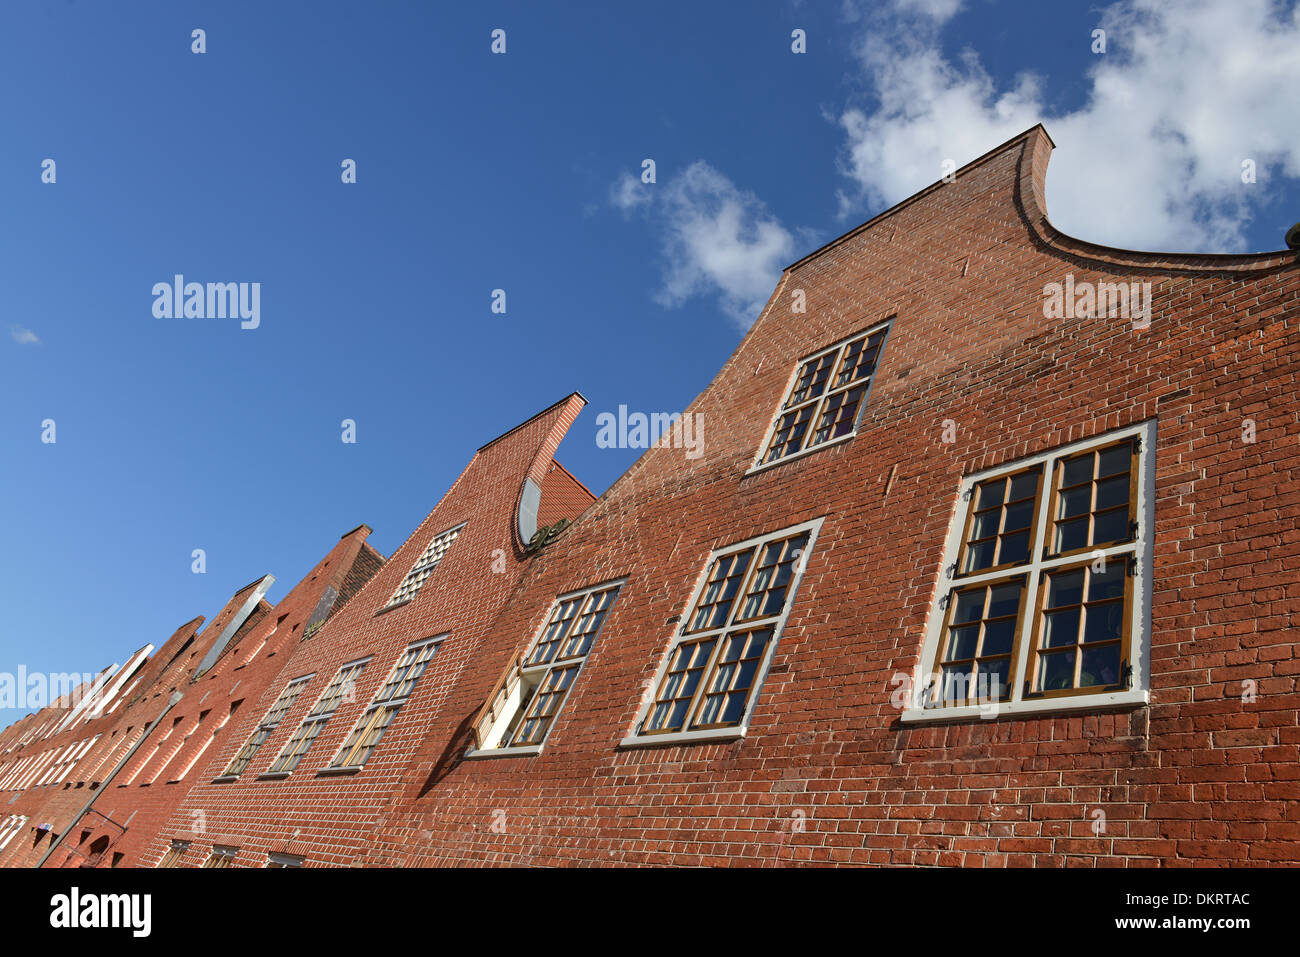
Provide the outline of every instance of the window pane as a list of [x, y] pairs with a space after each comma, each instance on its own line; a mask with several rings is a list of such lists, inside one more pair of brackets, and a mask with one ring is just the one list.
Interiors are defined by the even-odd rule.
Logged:
[[1082, 652], [1082, 658], [1079, 687], [1117, 684], [1119, 680], [1119, 666], [1120, 644], [1112, 644], [1094, 648], [1085, 648]]
[[1077, 569], [1070, 571], [1051, 573], [1047, 602], [1047, 607], [1054, 608], [1081, 603], [1083, 594], [1084, 569]]
[[1127, 507], [1121, 509], [1100, 513], [1095, 516], [1094, 527], [1093, 544], [1099, 544], [1127, 539], [1129, 535], [1129, 519]]
[[1005, 531], [1015, 531], [1027, 529], [1031, 526], [1033, 518], [1033, 511], [1034, 501], [1032, 499], [1010, 505], [1006, 509], [1006, 516], [1004, 526]]
[[973, 658], [977, 648], [979, 633], [979, 624], [974, 625], [951, 629], [948, 652], [945, 656], [945, 661], [955, 661]]
[[1090, 601], [1097, 601], [1124, 595], [1127, 573], [1127, 560], [1123, 558], [1113, 558], [1106, 562], [1106, 570], [1101, 573], [1093, 572], [1089, 573], [1089, 582], [1088, 595]]
[[1082, 518], [1057, 524], [1055, 541], [1053, 551], [1059, 553], [1085, 547], [1088, 543], [1088, 516]]
[[1099, 456], [1100, 460], [1098, 472], [1099, 476], [1107, 476], [1129, 471], [1132, 454], [1132, 444], [1131, 440], [1120, 445], [1102, 451]]
[[1072, 486], [1089, 481], [1093, 475], [1093, 453], [1089, 452], [1065, 461], [1063, 467], [1062, 487]]
[[1119, 599], [1100, 604], [1088, 604], [1086, 611], [1086, 621], [1083, 641], [1092, 642], [1121, 639], [1123, 631], [1123, 600]]
[[967, 573], [993, 567], [996, 539], [987, 542], [969, 545], [966, 555], [966, 562], [963, 571]]
[[1100, 510], [1114, 507], [1128, 503], [1130, 487], [1129, 475], [1126, 473], [1119, 476], [1101, 481], [1097, 484], [1096, 503], [1096, 508]]
[[1062, 611], [1044, 613], [1044, 634], [1043, 641], [1044, 647], [1052, 648], [1075, 644], [1078, 640], [1079, 608], [1072, 608]]
[[1023, 563], [1028, 560], [1030, 551], [1030, 540], [1028, 532], [1021, 532], [1002, 538], [1002, 545], [997, 558], [998, 565]]
[[1041, 466], [1018, 474], [1011, 478], [1008, 500], [1013, 501], [1035, 497]]
[[996, 618], [1010, 615], [1014, 616], [1018, 611], [1022, 590], [1020, 580], [1011, 583], [996, 585], [991, 590], [987, 617]]
[[984, 594], [983, 589], [957, 593], [953, 622], [958, 623], [978, 621], [982, 614], [984, 601]]
[[982, 510], [1002, 505], [1005, 497], [1006, 483], [1006, 478], [998, 478], [979, 484], [976, 499], [976, 508]]
[[976, 513], [972, 526], [971, 539], [986, 539], [998, 534], [1001, 517], [1001, 509], [996, 508], [988, 511]]
[[1073, 518], [1088, 513], [1091, 506], [1091, 484], [1076, 488], [1064, 490], [1060, 494], [1059, 499], [1058, 518]]
[[987, 660], [982, 660], [978, 666], [979, 670], [976, 676], [976, 694], [982, 698], [1001, 699], [1007, 697], [1010, 692], [1010, 682], [1009, 678], [1010, 660], [1009, 656]]
[[1069, 650], [1040, 655], [1038, 683], [1039, 688], [1044, 691], [1059, 690], [1073, 687], [1075, 656], [1075, 650]]
[[982, 656], [1009, 654], [1011, 649], [1014, 638], [1016, 619], [1010, 618], [988, 623], [985, 628], [984, 640], [980, 651]]

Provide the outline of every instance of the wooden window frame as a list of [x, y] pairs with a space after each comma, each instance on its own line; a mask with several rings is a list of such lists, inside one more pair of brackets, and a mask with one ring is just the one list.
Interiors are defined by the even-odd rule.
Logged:
[[[503, 691], [509, 692], [500, 710], [490, 715], [487, 705], [476, 719], [476, 742], [469, 755], [476, 757], [541, 753], [579, 681], [590, 655], [615, 608], [627, 578], [618, 578], [558, 595], [548, 610], [536, 634], [523, 653], [518, 656], [494, 689], [488, 703]], [[590, 621], [592, 603], [606, 595], [611, 596], [600, 611], [601, 618], [594, 630], [579, 633], [574, 630], [579, 621]], [[567, 687], [559, 691], [543, 692], [552, 676], [574, 670]], [[518, 737], [529, 721], [544, 717], [540, 735], [532, 735], [526, 742]], [[548, 715], [534, 714], [544, 692], [555, 703]], [[580, 633], [587, 648], [579, 653], [570, 646]], [[567, 605], [574, 605], [573, 613], [566, 618], [557, 620], [556, 615]], [[554, 637], [546, 641], [556, 621], [563, 621], [565, 626]], [[549, 657], [537, 658], [537, 650], [547, 645], [554, 649]], [[486, 732], [479, 730], [489, 716], [492, 720]], [[516, 684], [518, 701], [510, 704]]]
[[355, 683], [371, 659], [367, 657], [345, 663], [339, 669], [285, 744], [265, 774], [260, 778], [284, 777], [295, 771], [303, 758], [310, 750], [318, 736], [348, 696], [348, 683], [355, 690]]
[[[796, 363], [754, 461], [746, 474], [761, 471], [851, 439], [855, 437], [875, 384], [895, 317], [891, 315], [886, 319], [805, 356]], [[843, 435], [830, 437], [814, 444], [812, 440], [833, 396], [845, 395], [860, 385], [864, 388], [850, 428]], [[865, 379], [856, 379], [839, 386], [833, 384], [841, 373], [850, 348], [855, 342], [862, 341], [864, 345], [878, 332], [881, 336], [872, 369]], [[770, 458], [781, 421], [788, 415], [806, 408], [812, 409], [797, 449], [785, 452], [776, 458]], [[835, 356], [823, 390], [819, 395], [792, 402], [803, 368], [831, 354]]]
[[[1002, 585], [1011, 584], [1020, 578], [1020, 589], [1011, 649], [1009, 653], [1009, 677], [1004, 698], [997, 700], [1005, 700], [1011, 697], [1014, 684], [1014, 673], [1024, 632], [1027, 604], [1029, 575], [1026, 570], [1004, 576], [986, 579], [974, 584], [962, 584], [953, 588], [944, 613], [944, 623], [931, 674], [940, 686], [940, 700], [943, 700], [942, 683], [943, 667], [951, 662], [945, 661], [944, 656], [958, 603], [957, 597], [959, 593], [979, 590], [987, 591]], [[985, 616], [967, 624], [979, 624], [981, 628], [980, 644], [982, 645]], [[983, 703], [989, 699], [978, 698], [968, 703]], [[977, 653], [971, 660], [978, 663], [982, 656]]]
[[219, 778], [236, 778], [245, 772], [248, 766], [261, 748], [273, 733], [316, 673], [311, 673], [290, 680], [249, 737], [244, 743]]
[[156, 865], [156, 869], [173, 868], [177, 866], [189, 849], [191, 841], [172, 840], [166, 852]]
[[[1028, 529], [1030, 540], [1030, 559], [1035, 544], [1038, 540], [1038, 525], [1040, 520], [1041, 502], [1044, 490], [1044, 467], [1040, 465], [993, 476], [971, 485], [971, 496], [966, 511], [966, 520], [961, 539], [961, 545], [954, 567], [954, 578], [963, 578], [977, 576], [1022, 567], [1027, 562], [998, 562], [988, 567], [967, 572], [962, 570], [973, 540], [972, 533], [977, 510], [979, 491], [981, 486], [994, 479], [1012, 480], [1017, 476], [1031, 472], [1036, 473], [1036, 484], [1032, 502], [1033, 515]], [[1001, 553], [1007, 506], [1005, 500], [1000, 506], [999, 527], [994, 536], [996, 555]]]
[[[1055, 552], [1051, 550], [1057, 526], [1061, 521], [1057, 514], [1065, 461], [1078, 455], [1060, 456], [1055, 460], [1051, 469], [1051, 484], [1050, 503], [1047, 511], [1048, 527], [1042, 541], [1044, 558], [1063, 559], [1130, 542], [1135, 538], [1137, 518], [1137, 497], [1139, 478], [1139, 444], [1130, 437], [1082, 451], [1091, 452], [1096, 460], [1101, 453], [1129, 442], [1133, 445], [1129, 465], [1129, 491], [1127, 532], [1125, 536], [1105, 542], [1086, 545], [1060, 552]], [[1100, 480], [1095, 474], [1090, 480], [1091, 486], [1088, 538], [1092, 537], [1096, 514], [1096, 488]], [[1069, 520], [1077, 520], [1080, 516], [1076, 516]]]
[[[707, 556], [690, 597], [646, 695], [630, 732], [620, 743], [621, 748], [737, 737], [745, 735], [760, 700], [764, 683], [781, 641], [786, 623], [796, 602], [799, 588], [814, 550], [824, 516], [715, 549]], [[719, 658], [730, 636], [755, 632], [771, 627], [772, 633], [754, 670], [740, 716], [736, 721], [699, 726], [693, 723], [710, 693], [708, 689], [719, 669]], [[795, 560], [782, 606], [776, 613], [744, 620], [739, 619], [761, 564], [762, 551], [771, 543], [787, 541], [807, 534], [800, 556]], [[647, 729], [665, 686], [665, 680], [681, 647], [709, 640], [713, 643], [678, 730], [667, 728]], [[716, 561], [746, 551], [752, 552], [742, 585], [736, 592], [726, 619], [721, 625], [693, 631], [689, 629]]]
[[381, 611], [400, 606], [414, 600], [427, 580], [449, 552], [456, 539], [468, 523], [464, 521], [433, 536], [413, 565], [403, 578]]
[[[1149, 700], [1152, 567], [1154, 562], [1156, 421], [1151, 419], [966, 476], [962, 481], [936, 593], [914, 677], [913, 696], [900, 717], [906, 723], [1046, 712], [1140, 706]], [[1127, 562], [1118, 684], [1038, 691], [1036, 687], [1044, 604], [1051, 574], [1093, 564], [1098, 560]], [[974, 701], [944, 703], [942, 684], [936, 682], [958, 591], [1022, 576], [1027, 576], [1012, 654], [1010, 698], [1001, 702]], [[1098, 453], [1130, 442], [1134, 444], [1129, 466], [1129, 533], [1126, 538], [1052, 555], [1045, 546], [1053, 540], [1062, 462], [1085, 452]], [[1041, 470], [1030, 556], [1026, 562], [958, 575], [968, 540], [977, 486], [991, 479], [1010, 476], [1035, 467]], [[1091, 507], [1095, 507], [1097, 478], [1094, 473]]]
[[239, 848], [222, 845], [214, 845], [211, 852], [202, 865], [202, 869], [222, 869], [231, 867], [238, 854]]
[[[1046, 597], [1051, 585], [1045, 582], [1040, 584], [1035, 604], [1029, 649], [1024, 680], [1028, 685], [1024, 693], [1026, 699], [1062, 698], [1103, 693], [1119, 690], [1127, 683], [1126, 670], [1130, 667], [1133, 635], [1132, 612], [1135, 588], [1126, 584], [1123, 595], [1123, 607], [1121, 625], [1119, 671], [1116, 683], [1104, 686], [1096, 685], [1046, 690], [1037, 689], [1038, 662], [1044, 651], [1041, 646]], [[1047, 567], [1042, 574], [1042, 578], [1085, 568], [1085, 583], [1091, 582], [1093, 559]], [[1124, 564], [1124, 577], [1132, 579], [1135, 569], [1136, 557], [1126, 552], [1105, 559], [1108, 564]], [[1085, 626], [1087, 601], [1086, 595], [1079, 604], [1084, 616], [1078, 626], [1081, 634]], [[1076, 637], [1075, 648], [1076, 656], [1082, 646]], [[1076, 673], [1081, 666], [1080, 659], [1076, 658]], [[1096, 644], [1112, 644], [1113, 639]]]
[[[361, 768], [373, 753], [397, 714], [413, 693], [418, 682], [434, 659], [441, 643], [449, 634], [443, 634], [413, 642], [404, 649], [388, 676], [358, 720], [328, 766], [332, 770]], [[375, 730], [375, 737], [367, 744], [362, 743]], [[426, 650], [430, 653], [425, 657], [421, 657]], [[410, 673], [418, 667], [413, 678]]]

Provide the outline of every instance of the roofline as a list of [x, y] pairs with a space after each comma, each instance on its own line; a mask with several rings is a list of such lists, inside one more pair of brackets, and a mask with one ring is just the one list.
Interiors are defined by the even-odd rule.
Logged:
[[363, 528], [367, 530], [367, 534], [373, 534], [373, 529], [366, 523], [362, 523], [357, 526], [344, 533], [340, 538], [340, 541], [347, 538]]
[[264, 581], [268, 577], [272, 577], [269, 573], [262, 576], [237, 590], [232, 594], [232, 600], [241, 594], [258, 585]]
[[[786, 267], [785, 271], [789, 272], [833, 247], [838, 245], [933, 192], [948, 184], [944, 179], [940, 179], [880, 213], [865, 222], [823, 245]], [[1040, 130], [1054, 148], [1055, 144], [1042, 123], [1037, 123], [964, 165], [952, 173], [954, 177], [974, 168], [1003, 153], [1011, 146], [1025, 140], [1036, 130]]]
[[[1201, 274], [1210, 273], [1240, 276], [1264, 275], [1283, 269], [1293, 268], [1300, 259], [1300, 250], [1287, 249], [1252, 253], [1213, 253], [1146, 251], [1110, 246], [1076, 238], [1056, 228], [1047, 216], [1044, 186], [1047, 164], [1055, 144], [1042, 124], [1038, 123], [954, 171], [953, 177], [963, 174], [1018, 145], [1023, 147], [1018, 164], [1016, 205], [1031, 233], [1046, 247], [1061, 255], [1106, 269], [1155, 273]], [[797, 268], [946, 185], [941, 179], [786, 267], [783, 277]]]
[[559, 400], [481, 446], [476, 451], [481, 452], [514, 432], [519, 430], [555, 409], [567, 403], [576, 395], [581, 400], [584, 406], [590, 403], [579, 391], [575, 390]]

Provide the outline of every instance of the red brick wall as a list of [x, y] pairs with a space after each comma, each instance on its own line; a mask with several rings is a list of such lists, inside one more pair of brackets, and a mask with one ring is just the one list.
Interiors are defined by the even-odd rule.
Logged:
[[[332, 613], [340, 611], [348, 597], [347, 588], [355, 592], [382, 567], [382, 557], [364, 542], [371, 529], [363, 525], [349, 533], [274, 607], [263, 600], [210, 669], [194, 680], [181, 683], [184, 696], [138, 750], [135, 758], [95, 801], [95, 811], [126, 827], [125, 832], [92, 813], [80, 826], [93, 829], [87, 845], [104, 836], [110, 837], [110, 852], [100, 866], [110, 865], [113, 853], [121, 854], [121, 867], [144, 864], [143, 855], [192, 788], [219, 775], [261, 717], [245, 705], [256, 702], [278, 679], [287, 661], [302, 642], [306, 626], [327, 588], [338, 594]], [[207, 826], [201, 815], [191, 818], [190, 826]], [[169, 754], [170, 760], [158, 776], [154, 774]], [[175, 723], [171, 738], [162, 738]], [[182, 745], [181, 736], [194, 729]], [[137, 767], [143, 772], [130, 781]], [[196, 756], [198, 760], [178, 777]], [[60, 850], [50, 860], [60, 860]]]
[[[263, 866], [268, 852], [305, 853], [312, 864], [351, 864], [364, 856], [374, 828], [408, 772], [413, 750], [427, 737], [433, 716], [446, 713], [441, 704], [463, 674], [477, 674], [485, 666], [478, 643], [531, 560], [518, 543], [515, 528], [519, 499], [527, 475], [546, 476], [553, 452], [585, 401], [575, 394], [483, 447], [431, 513], [366, 586], [312, 640], [298, 645], [259, 700], [248, 700], [239, 731], [227, 739], [214, 766], [224, 768], [291, 679], [314, 673], [312, 680], [238, 781], [214, 783], [210, 774], [192, 790], [155, 837], [143, 859], [156, 863], [174, 837], [195, 842], [182, 864], [200, 864], [215, 843], [239, 846], [236, 865]], [[446, 633], [446, 638], [363, 770], [353, 776], [320, 776], [406, 647], [415, 640]], [[258, 781], [342, 665], [368, 655], [372, 658], [356, 683], [354, 699], [343, 703], [289, 778]], [[435, 535], [466, 522], [448, 552], [411, 602], [384, 611], [390, 597]], [[192, 822], [200, 812], [206, 825], [203, 833], [191, 833]]]
[[[1132, 866], [1300, 861], [1296, 625], [1300, 593], [1294, 574], [1300, 542], [1297, 266], [1293, 255], [1226, 257], [1125, 254], [1063, 238], [1044, 221], [1041, 193], [1049, 143], [1037, 128], [789, 270], [752, 331], [689, 411], [704, 417], [704, 456], [688, 461], [680, 450], [652, 449], [536, 563], [482, 642], [476, 665], [447, 690], [397, 805], [383, 812], [366, 864], [525, 863], [845, 863]], [[903, 726], [891, 701], [891, 676], [915, 667], [962, 475], [1153, 417], [1157, 422], [1151, 705], [1123, 711]], [[744, 740], [620, 751], [662, 657], [711, 549], [821, 516], [826, 519]], [[628, 579], [541, 756], [456, 761], [468, 741], [461, 719], [479, 706], [505, 663], [533, 637], [556, 594], [626, 574]], [[856, 439], [745, 477], [800, 357], [890, 316], [897, 316]], [[1078, 280], [1151, 280], [1153, 323], [1141, 332], [1122, 319], [1045, 320], [1042, 287], [1072, 272]], [[1240, 442], [1243, 417], [1258, 421], [1258, 442]], [[790, 313], [792, 290], [806, 291], [807, 314]], [[1258, 680], [1258, 700], [1242, 701], [1241, 680]], [[958, 442], [941, 443], [943, 419], [958, 424]], [[1090, 810], [1106, 812], [1106, 833], [1092, 834]]]
[[[1043, 186], [1050, 143], [1037, 127], [791, 267], [746, 339], [688, 411], [703, 420], [703, 455], [653, 448], [542, 553], [524, 554], [514, 526], [524, 478], [553, 483], [552, 455], [582, 404], [576, 395], [484, 447], [400, 550], [311, 641], [297, 644], [255, 702], [251, 695], [209, 766], [140, 855], [155, 863], [172, 837], [194, 837], [186, 864], [198, 864], [214, 842], [240, 846], [238, 864], [261, 866], [269, 852], [303, 853], [312, 865], [832, 863], [1125, 866], [1300, 863], [1300, 731], [1295, 628], [1300, 606], [1300, 399], [1296, 255], [1186, 256], [1115, 251], [1060, 235], [1044, 217]], [[1139, 707], [904, 726], [892, 702], [893, 676], [916, 668], [962, 476], [1147, 420], [1156, 422], [1150, 703]], [[820, 517], [824, 522], [744, 739], [621, 750], [712, 549]], [[507, 663], [533, 639], [558, 594], [624, 576], [627, 582], [539, 756], [464, 759], [472, 720]], [[799, 358], [891, 316], [894, 322], [856, 438], [750, 476], [750, 468]], [[352, 776], [319, 776], [408, 643], [445, 631], [448, 636], [365, 768]], [[1069, 274], [1079, 281], [1151, 281], [1154, 297], [1149, 329], [1116, 318], [1045, 319], [1042, 290]], [[356, 689], [288, 779], [258, 780], [342, 663], [373, 655]], [[291, 678], [314, 672], [311, 684], [238, 782], [211, 783]], [[380, 610], [435, 533], [469, 522], [414, 602]], [[807, 313], [790, 311], [795, 289], [806, 294]], [[1256, 422], [1256, 442], [1241, 441], [1244, 418]], [[957, 441], [943, 443], [944, 420], [955, 422]], [[1106, 831], [1093, 833], [1094, 811], [1106, 814]], [[196, 810], [207, 829], [190, 835]]]

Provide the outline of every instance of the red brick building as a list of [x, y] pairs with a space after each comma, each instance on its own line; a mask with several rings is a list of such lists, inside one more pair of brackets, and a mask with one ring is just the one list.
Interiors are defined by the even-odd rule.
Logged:
[[1043, 183], [1052, 142], [1037, 126], [789, 267], [752, 329], [684, 416], [701, 444], [689, 454], [671, 434], [595, 501], [552, 457], [583, 403], [576, 394], [482, 448], [418, 530], [311, 640], [297, 643], [256, 702], [250, 694], [202, 772], [138, 854], [143, 865], [730, 864], [869, 864], [1145, 866], [1300, 863], [1300, 696], [1296, 647], [1300, 552], [1300, 270], [1295, 251], [1239, 256], [1134, 253], [1063, 236], [1047, 222]]
[[95, 694], [77, 696], [85, 702], [79, 714], [62, 701], [23, 720], [50, 728], [10, 754], [0, 769], [1, 779], [17, 793], [10, 808], [12, 836], [0, 853], [0, 866], [30, 866], [44, 861], [63, 866], [130, 866], [206, 768], [210, 749], [227, 734], [226, 728], [247, 697], [257, 698], [278, 673], [288, 652], [344, 605], [383, 564], [383, 557], [364, 542], [370, 528], [363, 525], [347, 534], [311, 572], [273, 608], [264, 597], [275, 579], [268, 575], [238, 590], [209, 626], [201, 631], [202, 617], [185, 624], [150, 657], [151, 645], [140, 651]]

